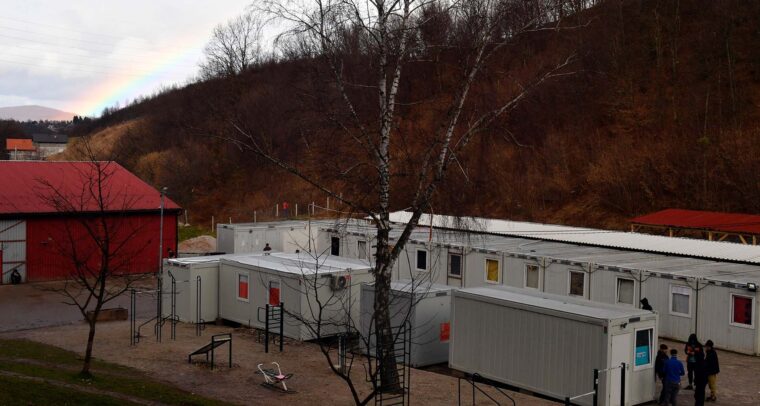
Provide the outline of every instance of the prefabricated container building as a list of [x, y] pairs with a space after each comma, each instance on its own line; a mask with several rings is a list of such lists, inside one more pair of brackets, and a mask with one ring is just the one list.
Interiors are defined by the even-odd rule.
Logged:
[[284, 336], [301, 340], [317, 339], [316, 322], [321, 320], [319, 336], [323, 337], [342, 333], [359, 325], [359, 304], [361, 283], [369, 282], [372, 278], [369, 263], [363, 261], [331, 256], [314, 257], [307, 253], [273, 253], [222, 258], [220, 263], [219, 292], [220, 303], [219, 312], [221, 318], [260, 329], [265, 327], [267, 304], [275, 306], [282, 302], [285, 310]]
[[[180, 322], [197, 323], [214, 322], [219, 316], [218, 308], [219, 292], [218, 288], [219, 270], [219, 263], [223, 255], [165, 259], [162, 282], [162, 309], [164, 317], [168, 317], [173, 314], [177, 316]], [[172, 294], [174, 298], [174, 312], [172, 308]]]
[[217, 250], [228, 254], [245, 253], [261, 253], [268, 243], [272, 251], [283, 252], [309, 251], [310, 244], [314, 240], [310, 235], [313, 229], [315, 233], [317, 229], [313, 227], [306, 221], [295, 220], [290, 221], [255, 223], [225, 224], [217, 224]]
[[[657, 344], [657, 314], [649, 311], [508, 287], [476, 287], [454, 291], [452, 305], [450, 355], [449, 364], [451, 368], [470, 374], [477, 374], [494, 381], [524, 389], [560, 400], [591, 392], [593, 388], [593, 369], [599, 369], [599, 404], [605, 406], [621, 405], [621, 363], [626, 363], [625, 405], [635, 405], [655, 400], [654, 360]], [[574, 404], [591, 405], [593, 397], [589, 395], [573, 400]]]
[[[391, 326], [396, 327], [405, 325], [412, 330], [409, 335], [412, 342], [396, 344], [410, 346], [410, 364], [413, 368], [448, 362], [449, 352], [451, 291], [455, 288], [445, 285], [433, 284], [423, 281], [402, 280], [391, 282], [391, 293], [389, 308], [391, 316]], [[362, 285], [361, 302], [361, 326], [362, 344], [369, 343], [370, 354], [374, 356], [374, 335], [376, 331], [374, 325], [374, 309], [375, 289], [374, 282]], [[399, 334], [399, 340], [404, 338]]]

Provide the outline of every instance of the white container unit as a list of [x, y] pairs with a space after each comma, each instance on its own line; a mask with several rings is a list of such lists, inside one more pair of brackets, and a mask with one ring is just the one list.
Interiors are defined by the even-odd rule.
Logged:
[[219, 263], [222, 255], [179, 258], [165, 260], [162, 282], [162, 310], [164, 317], [170, 316], [172, 312], [171, 306], [172, 298], [172, 275], [175, 281], [175, 312], [180, 321], [184, 322], [195, 323], [199, 318], [201, 322], [214, 322], [218, 316], [218, 302], [219, 296], [218, 283]]
[[[657, 314], [644, 310], [508, 287], [477, 287], [454, 291], [452, 303], [450, 356], [449, 363], [451, 368], [470, 374], [477, 374], [494, 381], [532, 391], [557, 399], [589, 393], [593, 388], [593, 369], [601, 370], [599, 384], [599, 406], [620, 406], [621, 363], [626, 363], [625, 405], [636, 405], [656, 400], [653, 368], [657, 345]], [[590, 405], [593, 399], [590, 395], [572, 401], [577, 404]]]
[[261, 253], [268, 243], [272, 251], [293, 253], [297, 251], [308, 251], [310, 242], [313, 243], [313, 238], [310, 238], [310, 232], [316, 233], [316, 228], [305, 221], [294, 220], [289, 221], [261, 223], [225, 224], [217, 224], [217, 250], [228, 254], [249, 253]]
[[[407, 323], [411, 331], [409, 335], [411, 339], [410, 348], [410, 364], [413, 368], [448, 362], [449, 353], [451, 291], [456, 288], [449, 286], [409, 280], [391, 281], [390, 313], [392, 326], [397, 327]], [[361, 322], [360, 329], [362, 336], [362, 345], [367, 340], [370, 344], [371, 352], [374, 352], [374, 304], [375, 292], [374, 283], [362, 285], [361, 302]]]
[[316, 259], [304, 252], [298, 253], [276, 253], [226, 257], [221, 260], [219, 278], [220, 318], [261, 329], [265, 328], [265, 310], [267, 304], [276, 305], [282, 302], [285, 310], [284, 336], [300, 340], [317, 339], [314, 329], [321, 308], [321, 337], [347, 332], [347, 325], [358, 326], [360, 289], [361, 284], [371, 281], [370, 266], [364, 261], [331, 256], [323, 256]]

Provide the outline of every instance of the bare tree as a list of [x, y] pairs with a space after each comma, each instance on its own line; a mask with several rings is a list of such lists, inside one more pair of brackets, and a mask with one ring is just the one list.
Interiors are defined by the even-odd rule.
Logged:
[[112, 181], [116, 169], [114, 161], [97, 161], [85, 138], [80, 145], [88, 153], [89, 161], [71, 163], [77, 176], [62, 183], [44, 179], [37, 179], [36, 192], [41, 200], [56, 212], [65, 213], [61, 227], [54, 231], [56, 238], [51, 237], [52, 248], [60, 261], [59, 266], [70, 270], [62, 287], [49, 289], [66, 297], [64, 303], [77, 307], [89, 326], [86, 349], [81, 373], [82, 377], [90, 377], [92, 353], [98, 319], [104, 306], [129, 290], [134, 283], [145, 277], [133, 274], [133, 263], [136, 257], [146, 255], [147, 242], [141, 244], [136, 237], [145, 226], [127, 214], [139, 197], [131, 194], [128, 190]]
[[215, 27], [210, 41], [204, 49], [205, 60], [200, 65], [201, 76], [206, 79], [217, 77], [234, 76], [249, 69], [262, 60], [263, 54], [261, 42], [263, 23], [256, 13], [250, 11], [225, 23]]
[[[393, 390], [398, 377], [393, 355], [394, 338], [389, 309], [391, 271], [422, 214], [430, 210], [433, 199], [451, 167], [463, 170], [459, 159], [472, 139], [506, 116], [537, 87], [550, 79], [571, 74], [568, 70], [574, 60], [570, 54], [561, 56], [526, 79], [518, 80], [508, 74], [499, 75], [500, 65], [491, 62], [494, 56], [504, 57], [517, 38], [531, 32], [567, 29], [555, 15], [557, 2], [504, 0], [443, 1], [437, 0], [312, 0], [264, 0], [257, 3], [257, 9], [268, 13], [293, 27], [282, 36], [291, 39], [288, 43], [306, 51], [304, 57], [317, 60], [327, 73], [324, 79], [329, 85], [318, 98], [328, 103], [320, 106], [337, 129], [338, 134], [309, 143], [329, 145], [328, 151], [347, 144], [356, 152], [349, 157], [338, 154], [325, 170], [307, 172], [295, 161], [289, 161], [267, 136], [240, 121], [231, 123], [236, 133], [230, 140], [240, 147], [261, 156], [343, 204], [351, 212], [370, 217], [376, 228], [374, 263], [375, 296], [374, 317], [380, 363], [379, 387]], [[427, 66], [432, 73], [448, 64], [454, 60], [453, 75], [434, 74], [425, 78], [433, 89], [424, 101], [420, 95], [404, 90], [412, 86], [411, 75], [405, 75], [408, 67]], [[408, 106], [427, 102], [437, 127], [413, 132], [405, 131], [402, 121], [413, 121]], [[500, 84], [511, 89], [507, 98], [490, 100], [491, 105], [474, 105], [469, 96], [477, 87], [488, 88]], [[390, 214], [394, 207], [407, 209], [412, 213], [400, 236], [392, 242]], [[445, 22], [433, 34], [429, 26], [432, 22]], [[407, 182], [401, 191], [397, 186], [401, 178]], [[413, 153], [408, 144], [422, 145]], [[354, 398], [359, 405], [370, 400]]]

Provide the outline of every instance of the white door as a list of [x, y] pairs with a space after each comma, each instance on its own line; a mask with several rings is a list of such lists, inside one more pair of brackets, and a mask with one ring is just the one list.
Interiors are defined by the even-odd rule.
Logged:
[[[614, 367], [618, 366], [622, 363], [626, 363], [626, 379], [625, 392], [626, 405], [630, 405], [630, 375], [632, 371], [631, 364], [631, 356], [633, 352], [633, 333], [628, 333], [619, 335], [612, 336], [611, 353], [611, 362], [610, 366]], [[616, 368], [611, 370], [609, 376], [610, 387], [608, 405], [613, 406], [620, 406], [621, 368]]]

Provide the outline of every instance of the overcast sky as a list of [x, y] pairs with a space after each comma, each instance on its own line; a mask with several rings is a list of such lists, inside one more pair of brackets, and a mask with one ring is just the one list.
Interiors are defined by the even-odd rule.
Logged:
[[85, 115], [99, 115], [104, 107], [131, 100], [140, 95], [152, 93], [164, 85], [185, 83], [196, 74], [203, 49], [214, 27], [243, 12], [253, 0], [137, 0], [120, 1], [100, 0], [3, 0], [0, 15], [0, 107], [19, 105], [36, 104]]

